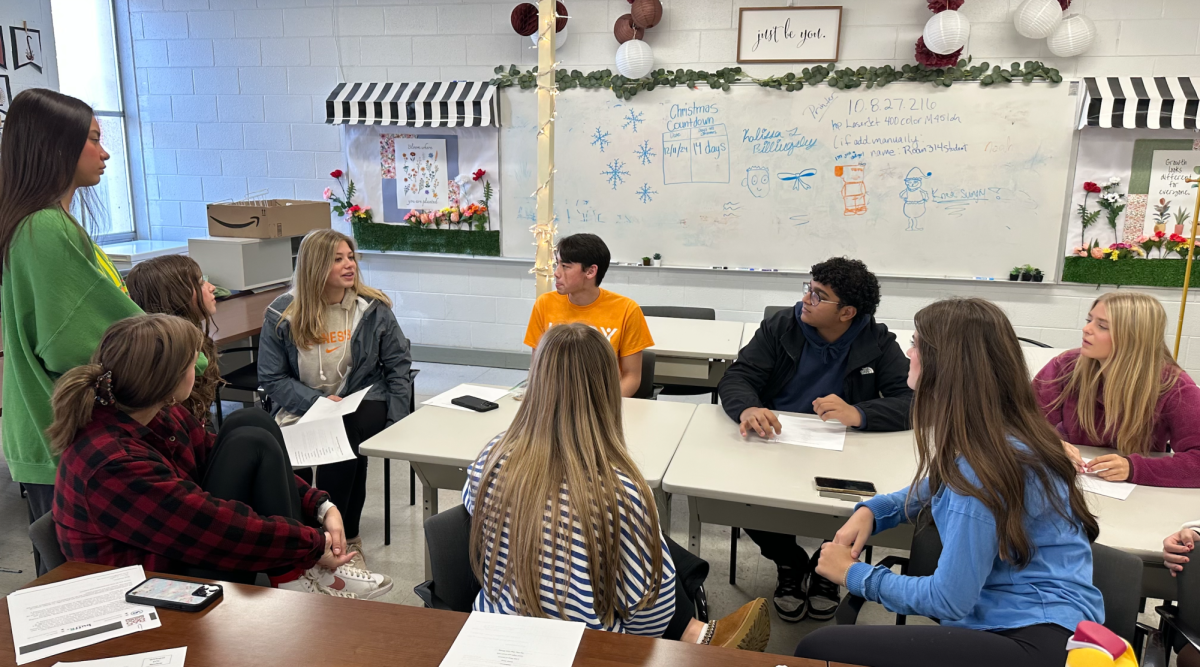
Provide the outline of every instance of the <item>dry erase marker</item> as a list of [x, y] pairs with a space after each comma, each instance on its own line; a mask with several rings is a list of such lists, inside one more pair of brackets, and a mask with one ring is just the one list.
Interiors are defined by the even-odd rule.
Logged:
[[974, 277], [974, 280], [985, 281], [994, 281], [997, 279], [993, 277]]
[[711, 268], [715, 270], [728, 270], [728, 267], [724, 266], [712, 266]]

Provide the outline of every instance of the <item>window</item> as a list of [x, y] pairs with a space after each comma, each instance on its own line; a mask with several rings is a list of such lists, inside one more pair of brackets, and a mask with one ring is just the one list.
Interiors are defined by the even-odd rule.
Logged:
[[94, 190], [100, 205], [93, 212], [96, 218], [82, 221], [100, 243], [132, 239], [135, 231], [132, 209], [125, 120], [121, 97], [112, 4], [110, 0], [51, 0], [51, 5], [61, 92], [81, 99], [93, 107], [101, 130], [102, 144], [111, 156], [101, 183]]

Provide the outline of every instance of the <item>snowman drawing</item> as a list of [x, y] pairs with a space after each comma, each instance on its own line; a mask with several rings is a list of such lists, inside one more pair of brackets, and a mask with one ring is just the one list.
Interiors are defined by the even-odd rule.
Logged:
[[918, 221], [926, 212], [926, 204], [929, 200], [929, 193], [922, 188], [924, 178], [932, 176], [932, 172], [922, 172], [914, 167], [909, 171], [904, 180], [905, 188], [898, 195], [903, 201], [903, 214], [908, 220], [906, 231], [923, 231], [922, 227], [918, 226]]

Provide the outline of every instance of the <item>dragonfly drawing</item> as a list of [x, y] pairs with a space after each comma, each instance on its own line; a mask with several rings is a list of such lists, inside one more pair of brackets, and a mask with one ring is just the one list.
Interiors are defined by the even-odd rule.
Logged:
[[778, 178], [782, 181], [787, 182], [791, 182], [793, 190], [799, 190], [801, 186], [806, 190], [811, 190], [811, 185], [804, 180], [816, 175], [816, 170], [809, 168], [797, 173], [782, 172], [777, 174]]

